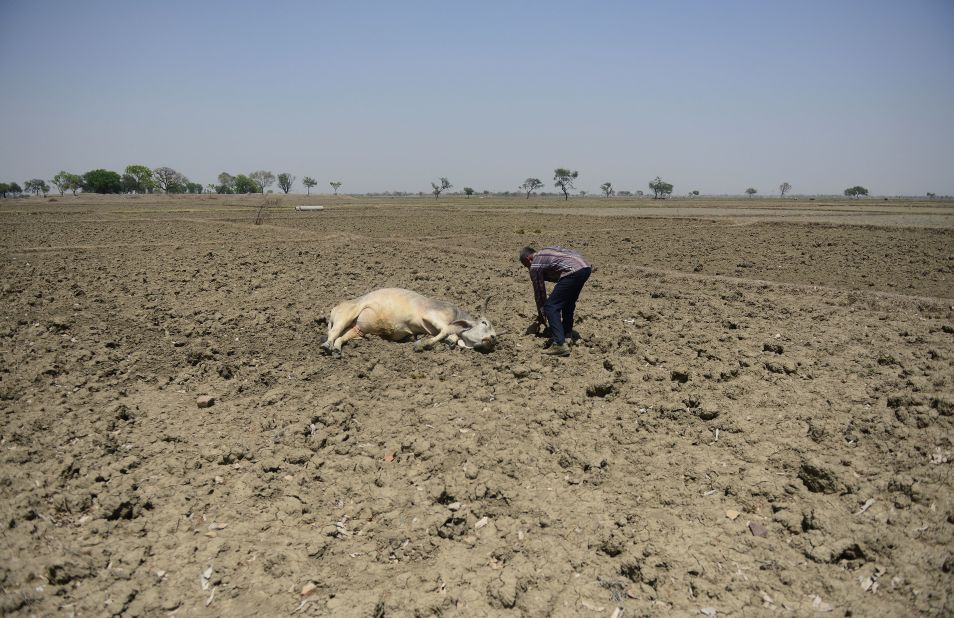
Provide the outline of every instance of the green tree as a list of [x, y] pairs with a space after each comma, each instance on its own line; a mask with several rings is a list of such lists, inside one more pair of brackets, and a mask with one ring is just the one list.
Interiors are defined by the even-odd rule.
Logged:
[[698, 190], [693, 190], [688, 193], [692, 196], [697, 197], [700, 195], [700, 191]]
[[82, 187], [83, 183], [83, 179], [80, 175], [74, 174], [70, 174], [69, 181], [69, 188], [72, 192], [74, 196], [78, 194], [77, 193]]
[[469, 197], [474, 194], [474, 189], [470, 187], [465, 187], [464, 186], [463, 191], [467, 197]]
[[528, 200], [532, 192], [544, 186], [544, 183], [540, 179], [534, 178], [527, 178], [521, 186], [517, 187], [525, 192]]
[[865, 187], [861, 186], [855, 186], [849, 188], [844, 191], [844, 195], [848, 197], [860, 197], [868, 195], [868, 191]]
[[137, 193], [152, 193], [156, 188], [156, 182], [153, 176], [152, 170], [144, 165], [127, 165], [123, 175], [128, 175], [131, 179], [131, 189]]
[[750, 187], [745, 190], [745, 193], [751, 198], [755, 194], [757, 193], [757, 189], [753, 188], [754, 187]]
[[249, 177], [257, 183], [261, 189], [260, 192], [264, 193], [267, 188], [275, 181], [275, 176], [272, 172], [264, 170], [258, 170], [249, 174]]
[[431, 182], [432, 188], [433, 188], [432, 192], [437, 200], [442, 192], [453, 187], [453, 186], [446, 177], [441, 177], [439, 180], [439, 184], [437, 183]]
[[120, 175], [116, 172], [103, 169], [96, 169], [83, 174], [82, 181], [82, 189], [87, 192], [105, 194], [112, 193], [120, 193], [122, 189], [122, 184]]
[[24, 191], [19, 184], [15, 182], [8, 183], [9, 189], [8, 187], [8, 192], [14, 195], [19, 195]]
[[65, 171], [60, 171], [50, 180], [56, 187], [62, 197], [66, 190], [70, 190], [72, 186], [72, 179], [76, 176]]
[[128, 173], [124, 173], [121, 177], [121, 193], [133, 193], [137, 192], [139, 186], [137, 181], [135, 177]]
[[185, 185], [185, 192], [192, 194], [201, 194], [203, 191], [203, 187], [201, 183], [191, 182], [187, 182]]
[[339, 181], [333, 181], [329, 183], [332, 188], [333, 188], [335, 196], [336, 195], [338, 195], [338, 191], [340, 187], [341, 187], [343, 183]]
[[156, 183], [153, 176], [153, 170], [143, 165], [133, 164], [127, 166], [124, 171], [124, 175], [129, 175], [133, 181], [130, 183], [133, 191], [140, 193], [152, 193], [156, 187]]
[[782, 197], [784, 197], [786, 193], [790, 191], [792, 188], [791, 184], [787, 182], [783, 182], [779, 187], [780, 195]]
[[554, 172], [554, 186], [561, 189], [565, 196], [565, 200], [568, 200], [569, 190], [575, 188], [573, 183], [578, 177], [578, 171], [574, 171], [564, 168], [557, 168]]
[[611, 182], [606, 182], [599, 186], [605, 197], [609, 197], [615, 194]]
[[0, 182], [0, 197], [5, 198], [10, 191], [10, 183]]
[[649, 182], [649, 187], [654, 193], [654, 199], [663, 199], [672, 193], [673, 189], [673, 185], [664, 181], [658, 176], [654, 180]]
[[295, 176], [288, 173], [280, 173], [277, 177], [278, 185], [281, 190], [287, 195], [296, 179]]
[[240, 194], [261, 193], [262, 189], [261, 185], [251, 178], [243, 174], [239, 174], [234, 180], [234, 192]]
[[38, 196], [41, 192], [45, 195], [50, 191], [50, 187], [44, 179], [36, 179], [26, 180], [24, 184], [26, 191]]
[[230, 194], [235, 193], [235, 185], [236, 181], [235, 177], [226, 172], [222, 172], [217, 176], [218, 184], [215, 189], [218, 194]]
[[[310, 189], [317, 185], [319, 183], [313, 178], [305, 176], [303, 180], [303, 184], [305, 185], [307, 190], [307, 194], [310, 195]], [[337, 187], [336, 190], [337, 192]]]

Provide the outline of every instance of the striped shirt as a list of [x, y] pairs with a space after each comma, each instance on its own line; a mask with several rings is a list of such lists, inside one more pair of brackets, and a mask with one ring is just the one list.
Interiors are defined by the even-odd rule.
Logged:
[[531, 281], [533, 286], [537, 309], [539, 315], [546, 300], [546, 294], [545, 281], [556, 282], [563, 277], [592, 266], [580, 254], [572, 250], [559, 247], [545, 247], [535, 253], [529, 269]]

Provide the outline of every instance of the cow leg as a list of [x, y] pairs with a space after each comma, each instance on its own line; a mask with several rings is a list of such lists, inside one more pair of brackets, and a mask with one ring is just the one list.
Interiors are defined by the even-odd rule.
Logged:
[[[341, 337], [343, 333], [354, 326], [359, 313], [358, 307], [350, 303], [344, 303], [335, 307], [331, 312], [328, 322], [328, 331], [326, 339], [320, 346], [328, 353], [336, 349], [334, 345], [337, 340]], [[336, 348], [340, 351], [340, 345]]]
[[355, 325], [342, 335], [336, 339], [332, 347], [332, 354], [336, 356], [340, 356], [343, 344], [355, 338], [359, 338], [363, 336], [362, 331]]
[[345, 332], [334, 340], [332, 347], [332, 354], [340, 355], [343, 344], [353, 339], [363, 337], [366, 332], [374, 332], [373, 329], [375, 322], [375, 313], [373, 309], [369, 308], [362, 309], [357, 317], [350, 323], [351, 327]]
[[353, 321], [348, 321], [340, 320], [336, 322], [329, 320], [329, 324], [327, 336], [321, 346], [325, 352], [331, 352], [337, 339], [339, 339], [344, 331], [353, 326]]
[[456, 332], [459, 328], [452, 324], [447, 324], [436, 334], [432, 337], [415, 342], [415, 351], [430, 350], [434, 344], [448, 337], [453, 334], [456, 336]]

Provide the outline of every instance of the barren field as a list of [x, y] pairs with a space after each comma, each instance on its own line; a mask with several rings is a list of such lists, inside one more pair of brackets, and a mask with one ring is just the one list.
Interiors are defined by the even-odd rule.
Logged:
[[[951, 203], [740, 201], [560, 200], [288, 197], [256, 227], [254, 198], [67, 198], [0, 201], [0, 614], [28, 616], [325, 616], [587, 616], [728, 615], [942, 616], [954, 613], [954, 209]], [[503, 336], [489, 355], [441, 346], [426, 352], [372, 338], [348, 344], [340, 361], [318, 354], [327, 312], [339, 301], [384, 286], [404, 287], [458, 303], [472, 313], [493, 293], [488, 316]], [[522, 244], [575, 247], [597, 266], [576, 309], [581, 341], [568, 359], [543, 357], [542, 340], [521, 334], [535, 312], [529, 278], [515, 257]], [[323, 212], [295, 212], [295, 203], [326, 205]]]

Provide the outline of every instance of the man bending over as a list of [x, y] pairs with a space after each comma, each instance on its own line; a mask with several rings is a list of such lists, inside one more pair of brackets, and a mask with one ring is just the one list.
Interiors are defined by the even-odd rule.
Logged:
[[[549, 325], [551, 340], [544, 354], [559, 356], [569, 356], [570, 352], [565, 341], [565, 337], [572, 334], [574, 313], [577, 300], [584, 285], [592, 271], [592, 266], [578, 252], [560, 247], [546, 247], [538, 251], [528, 245], [520, 251], [519, 258], [521, 263], [528, 268], [533, 288], [537, 310], [536, 322], [530, 326], [535, 329], [540, 325]], [[547, 298], [545, 281], [556, 283], [551, 293]]]

